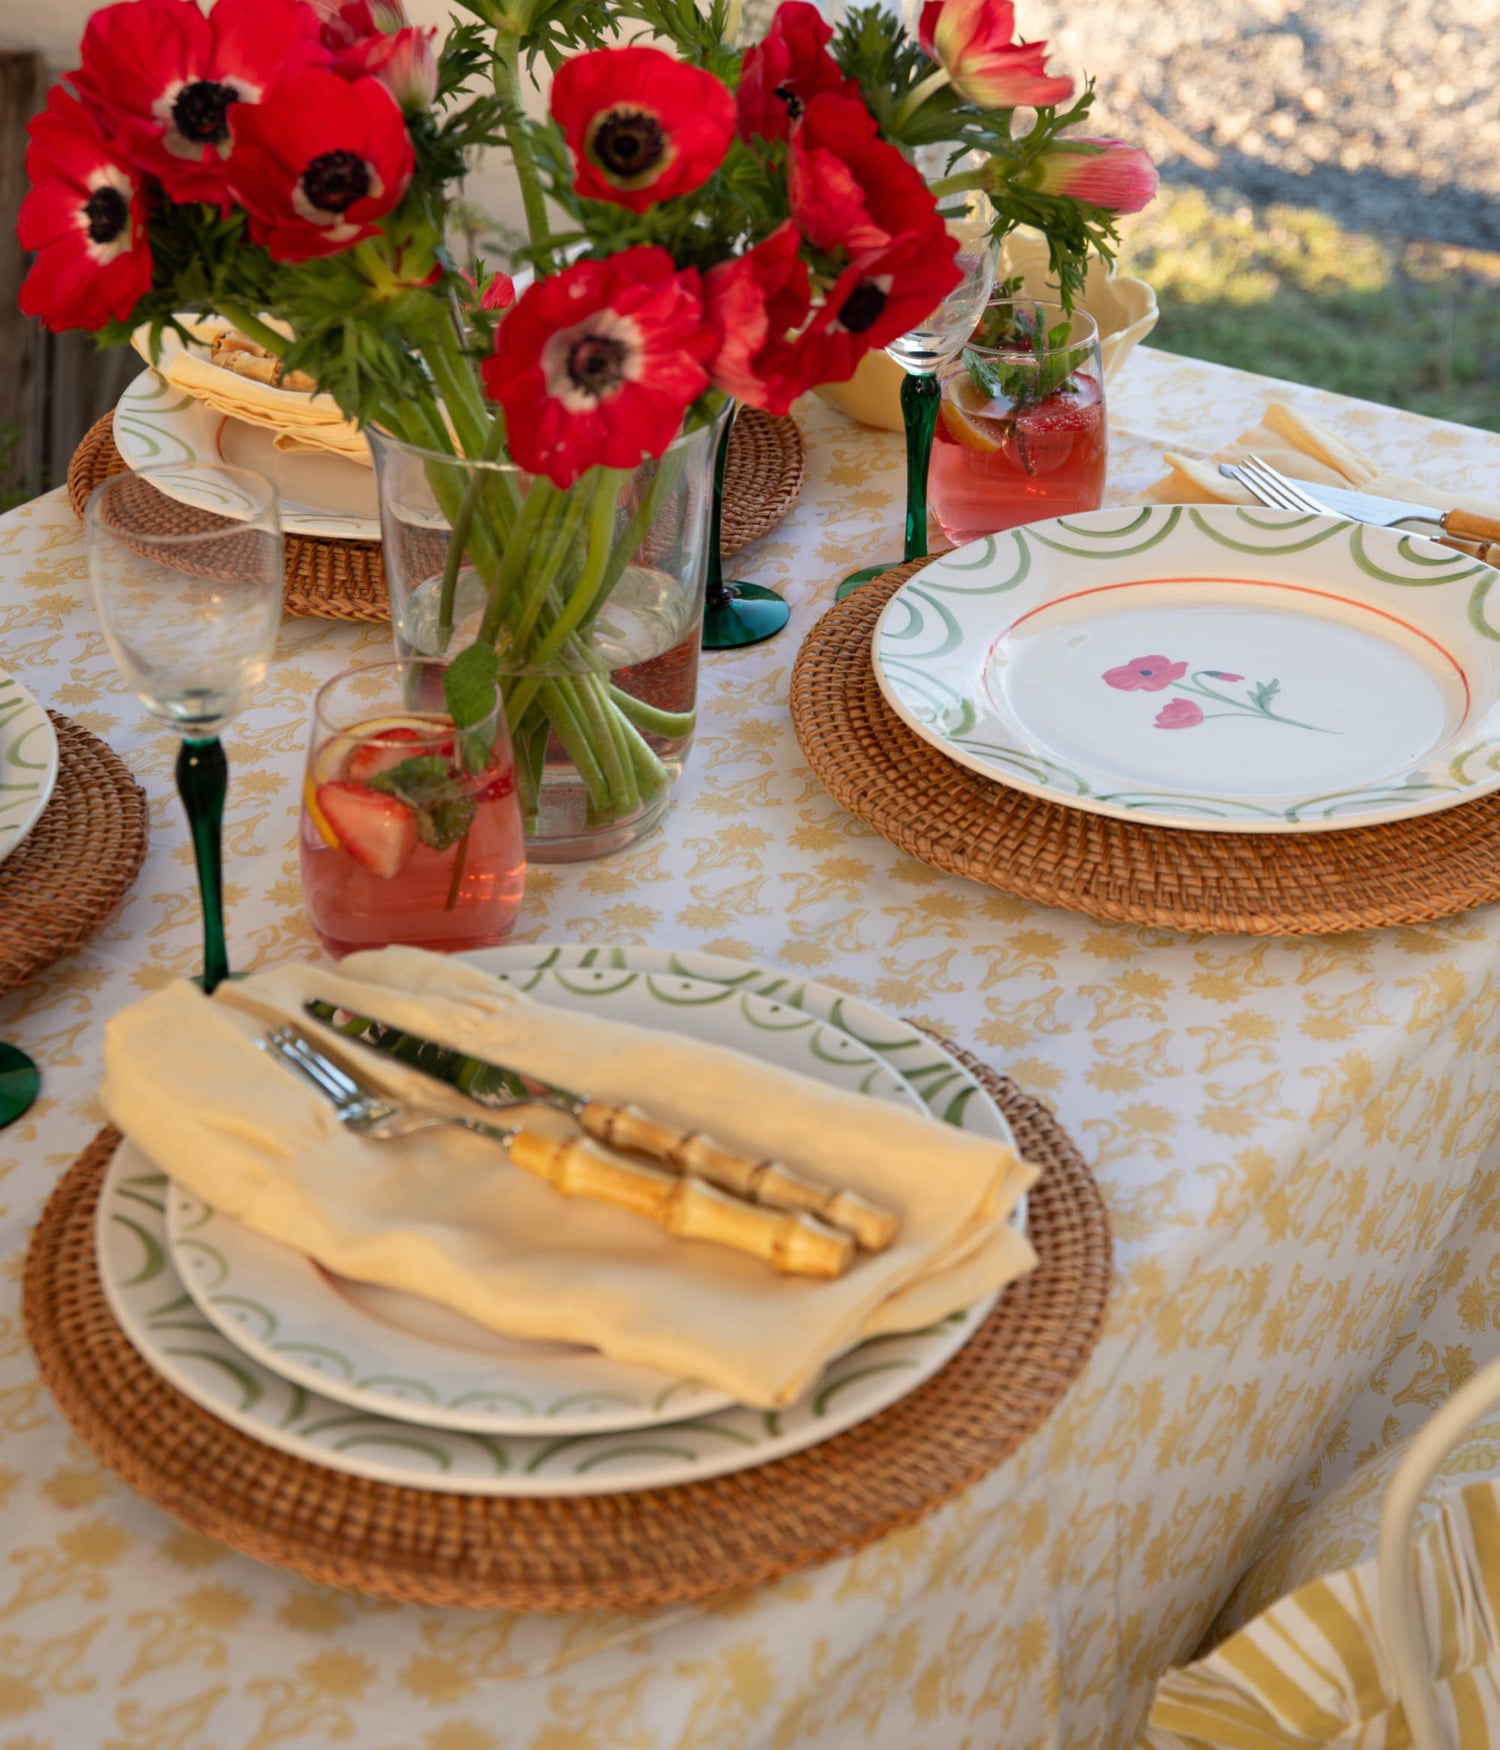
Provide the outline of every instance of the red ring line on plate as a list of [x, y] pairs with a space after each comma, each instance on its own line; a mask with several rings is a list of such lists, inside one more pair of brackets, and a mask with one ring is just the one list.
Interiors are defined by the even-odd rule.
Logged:
[[1456, 658], [1432, 636], [1390, 612], [1332, 592], [1289, 583], [1226, 577], [1196, 575], [1191, 577], [1153, 578], [1092, 587], [1049, 600], [1017, 618], [993, 640], [986, 657], [985, 668], [1001, 643], [1030, 618], [1069, 602], [1100, 593], [1162, 585], [1218, 583], [1310, 594], [1387, 620], [1430, 646], [1453, 667], [1462, 685], [1465, 701], [1462, 721], [1466, 719], [1471, 708], [1472, 694], [1466, 673]]

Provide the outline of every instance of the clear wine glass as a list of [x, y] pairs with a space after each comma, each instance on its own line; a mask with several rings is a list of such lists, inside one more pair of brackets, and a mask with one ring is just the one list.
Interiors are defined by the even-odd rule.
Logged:
[[964, 271], [962, 280], [925, 321], [887, 345], [886, 352], [907, 372], [900, 393], [906, 441], [907, 485], [903, 560], [883, 562], [860, 569], [846, 578], [835, 593], [838, 601], [898, 564], [927, 554], [927, 480], [941, 396], [937, 373], [963, 350], [989, 300], [1000, 250], [992, 235], [995, 214], [988, 197], [978, 190], [941, 199], [948, 230], [958, 241], [957, 265]]
[[229, 973], [223, 926], [220, 836], [228, 770], [218, 736], [265, 677], [281, 617], [284, 559], [275, 486], [259, 473], [221, 463], [193, 462], [158, 466], [115, 476], [93, 491], [85, 515], [89, 572], [104, 634], [121, 673], [153, 717], [182, 737], [175, 777], [191, 829], [204, 919], [204, 989], [211, 992]]

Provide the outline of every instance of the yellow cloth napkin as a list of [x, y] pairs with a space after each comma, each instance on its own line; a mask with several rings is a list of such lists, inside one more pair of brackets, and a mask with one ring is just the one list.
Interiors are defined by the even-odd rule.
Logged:
[[[212, 1000], [183, 980], [114, 1017], [106, 1031], [104, 1105], [113, 1121], [161, 1168], [211, 1205], [346, 1276], [426, 1295], [510, 1336], [582, 1342], [618, 1358], [702, 1379], [751, 1404], [774, 1407], [799, 1398], [830, 1359], [869, 1333], [924, 1327], [1034, 1268], [1035, 1252], [1005, 1218], [1036, 1175], [1007, 1148], [883, 1101], [836, 1089], [724, 1048], [545, 1005], [463, 962], [409, 948], [352, 955], [336, 970], [289, 963], [222, 986]], [[645, 1220], [602, 1204], [567, 1199], [508, 1164], [498, 1144], [455, 1130], [377, 1144], [341, 1130], [329, 1105], [253, 1044], [268, 1023], [288, 1017], [317, 1032], [301, 1005], [312, 996], [370, 1013], [412, 1032], [615, 1102], [638, 1101], [660, 1117], [865, 1193], [900, 1214], [901, 1234], [886, 1254], [860, 1254], [846, 1276], [831, 1282], [781, 1276], [757, 1260], [708, 1244], [673, 1240]], [[394, 1094], [465, 1103], [400, 1064], [360, 1054], [360, 1069]], [[528, 1128], [568, 1127], [566, 1119], [531, 1108]]]
[[[291, 452], [323, 450], [369, 467], [373, 465], [368, 443], [356, 424], [344, 416], [330, 395], [287, 390], [237, 375], [165, 337], [161, 359], [151, 361], [148, 340], [138, 333], [136, 347], [178, 389], [221, 414], [271, 430], [276, 449]], [[182, 325], [207, 345], [216, 333], [232, 331], [232, 324], [216, 319], [197, 321], [182, 318]]]
[[1218, 473], [1218, 462], [1238, 460], [1250, 453], [1258, 454], [1276, 470], [1298, 479], [1329, 484], [1430, 506], [1442, 511], [1458, 508], [1500, 518], [1500, 498], [1458, 491], [1420, 478], [1383, 471], [1321, 423], [1298, 414], [1283, 402], [1270, 402], [1261, 423], [1206, 460], [1168, 451], [1165, 458], [1172, 472], [1147, 491], [1148, 498], [1167, 503], [1221, 502], [1250, 504], [1258, 502], [1242, 487]]

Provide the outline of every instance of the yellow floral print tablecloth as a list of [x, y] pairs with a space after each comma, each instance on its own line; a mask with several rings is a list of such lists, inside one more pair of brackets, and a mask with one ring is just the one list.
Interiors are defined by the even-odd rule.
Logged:
[[[654, 944], [754, 958], [823, 980], [943, 1031], [1048, 1100], [1096, 1166], [1113, 1218], [1119, 1272], [1106, 1336], [1069, 1397], [1015, 1459], [940, 1512], [858, 1556], [706, 1608], [554, 1619], [391, 1607], [304, 1584], [215, 1547], [129, 1493], [68, 1432], [37, 1379], [19, 1319], [26, 1236], [51, 1186], [96, 1128], [99, 1033], [109, 1014], [197, 964], [199, 930], [190, 848], [171, 782], [175, 741], [150, 725], [115, 673], [90, 606], [80, 529], [59, 492], [0, 518], [0, 665], [118, 749], [152, 798], [151, 857], [121, 911], [82, 951], [0, 1005], [0, 1030], [44, 1065], [44, 1098], [0, 1139], [0, 1750], [259, 1750], [343, 1744], [362, 1750], [784, 1750], [804, 1744], [930, 1750], [1129, 1745], [1157, 1672], [1190, 1655], [1243, 1571], [1356, 1464], [1409, 1431], [1496, 1347], [1500, 1303], [1500, 1102], [1500, 914], [1479, 911], [1436, 926], [1292, 942], [1202, 937], [1096, 923], [962, 882], [912, 861], [837, 808], [808, 773], [791, 732], [786, 695], [795, 649], [847, 570], [899, 551], [901, 446], [810, 399], [801, 409], [811, 463], [804, 497], [781, 527], [735, 559], [738, 573], [786, 590], [792, 627], [768, 645], [706, 659], [701, 736], [664, 829], [630, 853], [530, 875], [520, 939]], [[232, 779], [224, 834], [232, 953], [242, 967], [312, 950], [299, 899], [294, 834], [309, 695], [337, 668], [386, 653], [382, 630], [288, 621], [263, 695], [226, 736]], [[1500, 438], [1145, 350], [1112, 392], [1111, 501], [1128, 502], [1160, 474], [1164, 447], [1210, 452], [1256, 420], [1273, 392], [1334, 427], [1374, 458], [1475, 490], [1500, 478]]]

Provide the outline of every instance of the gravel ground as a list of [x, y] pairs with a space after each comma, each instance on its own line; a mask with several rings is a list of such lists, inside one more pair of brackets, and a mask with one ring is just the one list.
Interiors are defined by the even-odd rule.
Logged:
[[1322, 209], [1350, 228], [1428, 239], [1479, 250], [1500, 251], [1500, 0], [1196, 0], [1017, 0], [1018, 31], [1049, 42], [1054, 67], [1096, 79], [1099, 130], [1149, 145], [1167, 180], [1233, 192], [1255, 203], [1279, 201]]

